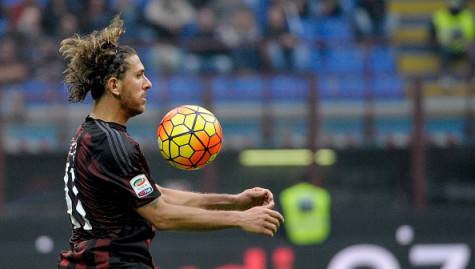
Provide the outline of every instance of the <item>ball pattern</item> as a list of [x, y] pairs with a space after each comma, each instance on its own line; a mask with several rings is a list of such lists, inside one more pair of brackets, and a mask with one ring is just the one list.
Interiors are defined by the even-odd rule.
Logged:
[[214, 160], [220, 151], [222, 143], [222, 128], [217, 118], [209, 111], [199, 106], [193, 105], [185, 105], [173, 109], [164, 116], [157, 130], [157, 139], [162, 156], [175, 167], [186, 170], [195, 170], [201, 168]]

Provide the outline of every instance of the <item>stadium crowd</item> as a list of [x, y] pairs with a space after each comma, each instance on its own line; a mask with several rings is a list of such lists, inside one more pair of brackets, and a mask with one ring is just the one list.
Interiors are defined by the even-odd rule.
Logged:
[[[62, 0], [7, 0], [0, 3], [0, 84], [4, 85], [24, 80], [38, 78], [44, 81], [60, 81], [62, 64], [57, 51], [59, 40], [74, 33], [86, 33], [106, 25], [116, 13], [121, 13], [125, 21], [126, 31], [124, 42], [133, 44], [145, 60], [148, 68], [154, 72], [171, 73], [190, 72], [218, 72], [216, 73], [259, 71], [300, 71], [309, 70], [311, 63], [308, 51], [316, 44], [306, 42], [304, 22], [324, 17], [348, 16], [347, 7], [338, 0], [269, 0], [265, 1], [249, 0], [90, 0], [84, 1]], [[359, 38], [363, 35], [379, 34], [383, 31], [381, 26], [385, 12], [385, 0], [361, 0], [351, 4], [354, 15], [355, 34]], [[374, 27], [368, 26], [368, 21], [378, 24]]]
[[[264, 89], [269, 86], [275, 100], [305, 100], [306, 90], [309, 84], [293, 75], [300, 72], [318, 74], [317, 87], [320, 100], [366, 100], [369, 92], [375, 99], [403, 100], [407, 97], [406, 76], [415, 68], [435, 70], [432, 58], [427, 61], [424, 53], [441, 58], [441, 71], [430, 75], [442, 78], [439, 84], [448, 84], [447, 89], [452, 90], [455, 82], [443, 74], [452, 75], [452, 63], [471, 59], [475, 63], [475, 26], [470, 4], [463, 0], [446, 0], [436, 8], [446, 7], [434, 13], [435, 7], [416, 20], [412, 17], [397, 18], [409, 9], [395, 7], [395, 3], [408, 3], [407, 1], [367, 0], [83, 0], [1, 0], [0, 8], [0, 111], [9, 128], [8, 141], [33, 141], [49, 139], [57, 126], [46, 130], [40, 138], [32, 136], [26, 121], [33, 108], [65, 104], [67, 92], [62, 83], [64, 64], [58, 52], [60, 40], [75, 33], [84, 34], [107, 25], [116, 14], [120, 13], [125, 22], [126, 32], [121, 41], [136, 48], [147, 69], [150, 79], [163, 90], [154, 92], [151, 104], [167, 101], [184, 102], [201, 98], [205, 87], [198, 82], [205, 76], [189, 76], [195, 74], [214, 74], [211, 87], [216, 102], [239, 101], [234, 98], [240, 96], [243, 103], [250, 101], [260, 105]], [[420, 43], [397, 43], [397, 30], [409, 31], [410, 42], [421, 27], [431, 37]], [[381, 133], [408, 135], [408, 120], [402, 125], [385, 124]], [[359, 133], [359, 124], [336, 124], [334, 132], [346, 136], [349, 131]], [[220, 76], [220, 74], [243, 74], [254, 74], [239, 82], [231, 80], [243, 76]], [[412, 67], [405, 73], [403, 64], [408, 57]], [[440, 125], [444, 134], [452, 132], [446, 123]], [[13, 150], [19, 143], [8, 142]], [[260, 75], [276, 72], [275, 76]], [[59, 144], [53, 138], [50, 144]]]

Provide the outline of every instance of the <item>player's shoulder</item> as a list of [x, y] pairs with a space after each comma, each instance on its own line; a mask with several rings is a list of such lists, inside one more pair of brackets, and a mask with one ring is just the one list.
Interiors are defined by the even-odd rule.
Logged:
[[85, 121], [85, 128], [90, 136], [90, 145], [89, 149], [94, 159], [105, 167], [112, 171], [119, 171], [123, 174], [130, 174], [139, 169], [142, 158], [141, 159], [142, 154], [139, 147], [138, 143], [127, 134], [125, 127], [116, 123], [107, 122], [100, 120], [93, 119]]
[[122, 155], [130, 155], [137, 154], [139, 150], [139, 146], [137, 142], [128, 135], [125, 127], [119, 124], [90, 118], [88, 117], [84, 123], [84, 127], [90, 136], [91, 138], [91, 146], [102, 153], [106, 153], [110, 152]]

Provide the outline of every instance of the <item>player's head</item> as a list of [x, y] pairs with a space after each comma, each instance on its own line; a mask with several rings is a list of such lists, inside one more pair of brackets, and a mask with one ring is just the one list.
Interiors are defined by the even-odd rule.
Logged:
[[60, 52], [67, 61], [67, 66], [64, 72], [64, 82], [68, 86], [69, 94], [68, 98], [70, 102], [80, 102], [84, 100], [89, 90], [95, 102], [99, 102], [106, 97], [113, 101], [112, 104], [116, 104], [130, 117], [142, 113], [145, 108], [145, 101], [146, 91], [151, 88], [151, 82], [144, 76], [144, 67], [134, 49], [130, 47], [118, 44], [118, 39], [124, 33], [123, 22], [117, 15], [109, 26], [100, 31], [95, 31], [88, 35], [82, 37], [78, 35], [64, 39], [61, 43]]
[[463, 10], [466, 3], [466, 1], [464, 0], [446, 0], [447, 5], [450, 11], [453, 15], [457, 15], [459, 13]]

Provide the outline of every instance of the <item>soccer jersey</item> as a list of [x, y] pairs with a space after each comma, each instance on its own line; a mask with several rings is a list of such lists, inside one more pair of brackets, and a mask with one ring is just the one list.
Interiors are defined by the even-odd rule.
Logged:
[[105, 268], [155, 268], [149, 249], [154, 233], [151, 224], [137, 213], [135, 209], [153, 201], [161, 195], [150, 176], [149, 168], [138, 143], [129, 136], [125, 126], [88, 117], [78, 129], [72, 140], [67, 160], [64, 179], [67, 210], [73, 228], [70, 240], [70, 250], [61, 252], [60, 257], [59, 268]]

